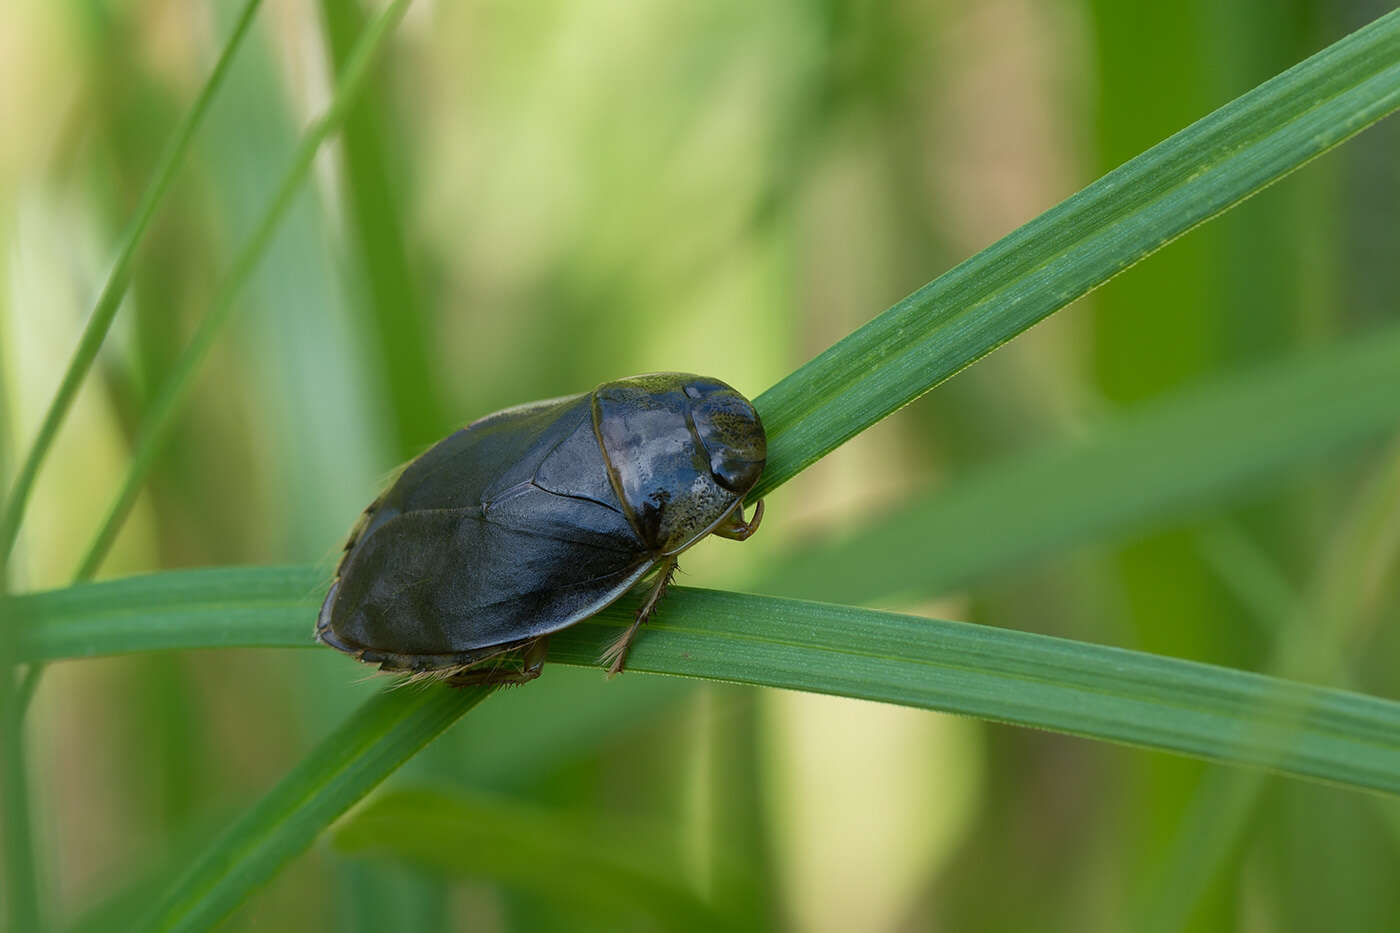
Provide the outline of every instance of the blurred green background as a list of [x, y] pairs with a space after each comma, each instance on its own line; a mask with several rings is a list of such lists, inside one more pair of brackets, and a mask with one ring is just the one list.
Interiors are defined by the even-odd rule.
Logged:
[[[1388, 9], [1382, 0], [858, 2], [419, 2], [410, 11], [343, 134], [319, 156], [314, 174], [251, 282], [103, 575], [194, 565], [332, 562], [346, 531], [390, 470], [457, 426], [508, 404], [585, 390], [605, 378], [659, 369], [711, 373], [753, 396], [886, 306], [1143, 149]], [[1386, 800], [1277, 780], [1236, 806], [1218, 768], [1168, 756], [864, 702], [552, 666], [538, 683], [491, 698], [395, 777], [392, 787], [466, 788], [485, 810], [522, 808], [521, 836], [553, 823], [620, 836], [681, 887], [772, 927], [807, 930], [1385, 929], [1400, 913], [1400, 815]], [[1225, 506], [1156, 518], [1149, 527], [1004, 573], [960, 592], [864, 592], [859, 562], [817, 591], [784, 583], [781, 556], [872, 527], [907, 500], [1056, 439], [1091, 433], [1107, 414], [1261, 361], [1326, 344], [1397, 318], [1400, 123], [1390, 120], [1153, 257], [849, 444], [771, 496], [763, 532], [744, 545], [713, 541], [686, 555], [684, 583], [872, 604], [1263, 670], [1274, 641], [1227, 572], [1247, 557], [1308, 592], [1356, 488], [1397, 456], [1377, 448], [1337, 458]], [[212, 652], [67, 663], [48, 671], [30, 715], [40, 868], [55, 920], [101, 928], [202, 847], [374, 689], [361, 667], [322, 650]], [[6, 2], [0, 11], [0, 464], [7, 478], [33, 435], [161, 149], [203, 82], [238, 10], [232, 1]], [[11, 571], [17, 590], [65, 585], [117, 485], [143, 414], [282, 175], [302, 126], [318, 112], [364, 18], [354, 3], [269, 0], [139, 256], [129, 297], [38, 485]], [[322, 842], [238, 912], [228, 929], [644, 929], [681, 923], [630, 908], [626, 880], [561, 857], [532, 878], [453, 873], [345, 854]], [[1355, 687], [1395, 697], [1398, 589], [1391, 574], [1362, 599], [1366, 624], [1344, 652]], [[550, 871], [589, 878], [590, 892], [551, 883]]]

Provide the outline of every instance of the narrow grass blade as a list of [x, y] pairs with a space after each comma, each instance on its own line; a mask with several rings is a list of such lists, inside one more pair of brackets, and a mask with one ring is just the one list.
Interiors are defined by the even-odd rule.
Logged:
[[721, 915], [680, 883], [685, 873], [661, 834], [585, 823], [566, 813], [551, 812], [503, 798], [468, 794], [458, 790], [413, 789], [385, 794], [357, 812], [334, 833], [333, 844], [343, 852], [366, 855], [391, 855], [438, 872], [504, 883], [543, 898], [624, 918], [643, 915], [659, 929], [735, 929], [747, 926], [739, 917]]
[[702, 685], [677, 678], [650, 677], [621, 681], [621, 689], [598, 691], [595, 673], [586, 669], [561, 667], [523, 689], [509, 692], [509, 702], [473, 713], [470, 740], [435, 744], [425, 765], [434, 774], [451, 774], [453, 781], [484, 791], [508, 793], [536, 786], [547, 775], [557, 774], [595, 756], [598, 750], [620, 741], [620, 737], [662, 727], [683, 714], [687, 702]]
[[6, 663], [0, 669], [6, 676], [0, 684], [0, 792], [3, 796], [5, 887], [4, 897], [9, 930], [39, 931], [44, 928], [40, 907], [39, 888], [33, 844], [23, 716], [23, 708], [19, 701], [11, 667]]
[[[1246, 567], [1246, 580], [1236, 580], [1238, 562], [1216, 565], [1223, 582], [1242, 597], [1242, 601], [1274, 627], [1275, 639], [1269, 669], [1282, 676], [1336, 679], [1345, 677], [1344, 647], [1355, 643], [1365, 619], [1366, 594], [1394, 563], [1400, 546], [1400, 451], [1398, 447], [1354, 496], [1323, 551], [1325, 557], [1304, 594], [1292, 592], [1283, 573], [1258, 552], [1244, 554], [1257, 568]], [[1262, 775], [1210, 770], [1204, 774], [1174, 839], [1165, 849], [1162, 871], [1155, 884], [1140, 896], [1135, 929], [1164, 932], [1183, 928], [1210, 886], [1225, 871], [1232, 853], [1238, 850], [1249, 820], [1267, 785]], [[1269, 579], [1261, 586], [1250, 578], [1261, 575]]]
[[920, 501], [905, 503], [893, 514], [879, 516], [840, 540], [794, 550], [762, 578], [764, 591], [858, 604], [895, 593], [937, 594], [1039, 556], [1061, 552], [1079, 543], [1181, 517], [1193, 507], [1243, 491], [1261, 492], [1288, 470], [1400, 429], [1400, 327], [1392, 327], [1310, 355], [1287, 358], [1118, 416], [1085, 438], [1052, 444], [980, 471]]
[[211, 569], [169, 572], [82, 585], [11, 598], [5, 612], [17, 625], [17, 659], [20, 663], [178, 648], [249, 647], [288, 647], [314, 644], [312, 635], [315, 612], [329, 580], [323, 569], [307, 566], [275, 568]]
[[[1014, 631], [819, 603], [674, 587], [629, 656], [628, 669], [858, 697], [953, 712], [1226, 762], [1266, 767], [1290, 775], [1400, 794], [1400, 703], [1295, 683], [1198, 663]], [[318, 604], [320, 572], [312, 568], [238, 568], [154, 574], [13, 598], [10, 609], [27, 618], [18, 645], [21, 658], [45, 660], [145, 650], [241, 645], [311, 647], [309, 625]], [[598, 616], [553, 636], [551, 661], [594, 667], [607, 642], [631, 621], [637, 601], [629, 597]]]
[[1400, 106], [1400, 10], [1386, 15], [1249, 92], [1144, 153], [920, 289], [794, 372], [755, 401], [770, 437], [770, 457], [754, 498], [771, 491], [842, 443], [908, 403], [951, 375], [1195, 226], [1230, 208]]
[[77, 580], [90, 579], [106, 555], [131, 508], [169, 432], [171, 425], [192, 391], [195, 375], [236, 308], [238, 295], [257, 264], [306, 177], [322, 143], [339, 128], [368, 78], [371, 64], [407, 8], [409, 0], [394, 0], [366, 28], [347, 64], [328, 109], [309, 127], [263, 217], [237, 256], [209, 311], [200, 323], [188, 347], [175, 362], [168, 379], [147, 414], [120, 489], [74, 574]]
[[321, 832], [400, 765], [488, 695], [492, 688], [479, 687], [455, 690], [439, 686], [386, 690], [372, 697], [327, 738], [197, 861], [138, 928], [143, 930], [184, 931], [209, 929], [229, 914], [248, 894], [273, 876], [289, 860], [306, 849]]
[[[0, 822], [0, 857], [3, 861], [4, 892], [3, 898], [8, 930], [44, 930], [40, 904], [39, 883], [33, 839], [24, 724], [24, 706], [16, 661], [16, 628], [9, 607], [9, 582], [0, 555]], [[4, 384], [0, 382], [0, 410], [8, 407]]]
[[[355, 252], [352, 264], [363, 280], [361, 322], [371, 339], [383, 371], [388, 411], [394, 421], [397, 460], [411, 459], [436, 440], [452, 420], [444, 405], [433, 355], [430, 351], [433, 327], [420, 296], [419, 277], [411, 268], [401, 204], [406, 177], [395, 177], [392, 127], [395, 114], [385, 88], [369, 87], [348, 115], [342, 130], [340, 152], [345, 173], [344, 190], [348, 232]], [[352, 40], [363, 31], [364, 12], [359, 5], [335, 0], [321, 0], [320, 7], [330, 54], [339, 68], [352, 52]]]
[[[970, 715], [1234, 763], [1258, 765], [1287, 774], [1400, 793], [1400, 703], [1171, 658], [1001, 629], [837, 606], [689, 589], [678, 606], [669, 606], [629, 656], [629, 669], [844, 695]], [[576, 626], [551, 640], [552, 659], [591, 666], [615, 631], [630, 622], [631, 604], [612, 608], [593, 624]]]
[[183, 161], [190, 144], [251, 25], [262, 0], [247, 0], [207, 81], [165, 151], [127, 229], [116, 260], [80, 338], [79, 343], [34, 440], [20, 468], [0, 519], [0, 574], [3, 570], [14, 544], [36, 476], [65, 417], [104, 340], [129, 284], [134, 256], [157, 209]]

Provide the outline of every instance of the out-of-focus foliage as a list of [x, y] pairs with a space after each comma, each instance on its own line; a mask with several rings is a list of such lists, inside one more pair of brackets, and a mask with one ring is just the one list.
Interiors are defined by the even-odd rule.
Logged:
[[[207, 565], [330, 562], [345, 531], [391, 469], [455, 426], [507, 404], [572, 392], [617, 375], [664, 368], [712, 373], [754, 396], [881, 309], [1138, 152], [1385, 11], [1382, 2], [1225, 0], [1150, 5], [1104, 2], [432, 3], [420, 0], [403, 22], [337, 145], [326, 149], [246, 290], [103, 573]], [[766, 927], [892, 929], [1380, 928], [1400, 912], [1400, 813], [1392, 802], [1086, 742], [875, 704], [635, 676], [613, 680], [561, 667], [476, 709], [396, 776], [400, 788], [292, 866], [232, 917], [229, 929], [641, 929], [695, 897]], [[770, 498], [764, 531], [746, 544], [709, 543], [686, 557], [687, 583], [760, 589], [799, 577], [788, 555], [881, 532], [879, 522], [1002, 461], [1093, 434], [1114, 412], [1286, 354], [1304, 355], [1396, 322], [1400, 125], [1392, 119], [1142, 264], [816, 465]], [[1004, 575], [874, 590], [853, 558], [844, 584], [896, 607], [1399, 695], [1393, 447], [1354, 448], [1261, 489], [1230, 488], [1190, 514], [1156, 510], [1124, 540], [1076, 545]], [[40, 888], [54, 923], [116, 929], [358, 705], [361, 672], [331, 652], [241, 650], [56, 664], [33, 702], [28, 726]], [[7, 490], [163, 145], [202, 84], [236, 14], [236, 4], [150, 0], [15, 1], [0, 7], [0, 455]], [[144, 413], [259, 218], [309, 117], [321, 111], [366, 15], [351, 3], [268, 0], [140, 252], [127, 303], [37, 485], [10, 574], [15, 590], [65, 584], [118, 484]], [[526, 840], [493, 873], [480, 850], [452, 859], [425, 837], [417, 861], [363, 855], [354, 832], [427, 798], [459, 821], [506, 800], [463, 844], [510, 845], [504, 813], [537, 836], [558, 816], [558, 838]], [[597, 855], [589, 897], [521, 882], [518, 860], [534, 854], [550, 867]], [[629, 911], [626, 886], [642, 876], [650, 887]]]

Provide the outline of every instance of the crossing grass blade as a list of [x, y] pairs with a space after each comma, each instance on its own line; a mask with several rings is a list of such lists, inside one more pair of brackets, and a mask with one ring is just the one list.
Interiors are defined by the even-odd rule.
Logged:
[[334, 847], [349, 854], [393, 856], [436, 871], [469, 878], [497, 880], [545, 899], [618, 917], [643, 916], [658, 928], [684, 930], [747, 929], [753, 925], [745, 916], [717, 911], [686, 886], [684, 870], [673, 853], [668, 853], [667, 837], [659, 828], [598, 826], [565, 812], [556, 812], [499, 797], [446, 789], [417, 788], [386, 793], [349, 818], [334, 834]]
[[229, 914], [252, 890], [272, 877], [289, 860], [306, 849], [321, 831], [437, 735], [491, 693], [491, 688], [451, 689], [439, 686], [381, 691], [366, 702], [190, 867], [137, 928], [143, 930], [184, 931], [209, 929]]
[[[1400, 794], [1400, 703], [1176, 659], [1016, 631], [805, 601], [675, 587], [628, 657], [629, 670], [828, 693], [958, 713], [1220, 761], [1268, 768], [1284, 774]], [[126, 651], [241, 646], [311, 647], [309, 624], [319, 603], [321, 573], [313, 568], [283, 567], [172, 572], [85, 585], [13, 599], [11, 609], [27, 619], [18, 648], [23, 658], [48, 660]], [[609, 641], [631, 622], [638, 600], [629, 597], [599, 615], [552, 637], [551, 662], [593, 666]]]

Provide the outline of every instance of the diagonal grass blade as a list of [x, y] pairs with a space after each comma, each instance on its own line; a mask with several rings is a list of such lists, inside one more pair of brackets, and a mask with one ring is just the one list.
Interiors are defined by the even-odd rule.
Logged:
[[755, 401], [770, 435], [770, 458], [754, 499], [776, 488], [839, 445], [910, 402], [940, 382], [1197, 225], [1227, 210], [1400, 106], [1400, 12], [1394, 10], [1167, 139], [913, 293], [782, 380]]

